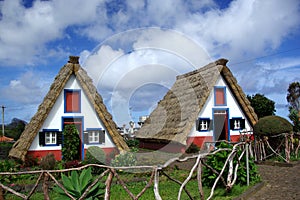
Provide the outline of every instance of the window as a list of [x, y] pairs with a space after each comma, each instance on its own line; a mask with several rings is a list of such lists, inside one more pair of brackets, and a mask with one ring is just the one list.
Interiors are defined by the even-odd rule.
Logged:
[[212, 120], [211, 120], [208, 118], [199, 118], [196, 123], [196, 130], [199, 131], [207, 131], [211, 130], [212, 126]]
[[245, 119], [239, 118], [234, 118], [230, 119], [230, 129], [233, 130], [241, 130], [245, 129]]
[[215, 100], [215, 105], [218, 106], [225, 106], [226, 104], [226, 87], [216, 87], [214, 88]]
[[98, 143], [99, 141], [99, 131], [89, 131], [88, 134], [89, 140], [88, 138], [89, 143]]
[[97, 128], [89, 128], [91, 129], [87, 129], [84, 133], [84, 143], [87, 144], [104, 144], [105, 142], [105, 131], [101, 129]]
[[58, 129], [43, 129], [43, 131], [39, 133], [39, 142], [40, 146], [59, 146], [57, 145], [62, 144], [62, 132], [58, 131]]
[[47, 145], [51, 145], [56, 144], [57, 136], [55, 132], [46, 132], [45, 135], [45, 144]]
[[64, 103], [65, 113], [77, 113], [81, 112], [81, 105], [80, 107], [81, 101], [81, 95], [80, 90], [75, 90], [65, 89], [64, 92]]

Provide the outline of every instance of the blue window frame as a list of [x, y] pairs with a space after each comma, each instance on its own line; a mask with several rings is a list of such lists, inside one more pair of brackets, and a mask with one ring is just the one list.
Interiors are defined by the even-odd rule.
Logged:
[[225, 106], [227, 105], [226, 92], [226, 87], [222, 86], [215, 86], [214, 89], [214, 100], [215, 106]]

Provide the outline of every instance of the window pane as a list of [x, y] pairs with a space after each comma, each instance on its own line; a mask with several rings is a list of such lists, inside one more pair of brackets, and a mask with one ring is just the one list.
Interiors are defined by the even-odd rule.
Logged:
[[66, 91], [65, 98], [65, 104], [66, 112], [80, 112], [80, 91]]
[[224, 88], [215, 88], [215, 99], [216, 105], [225, 105], [225, 95]]

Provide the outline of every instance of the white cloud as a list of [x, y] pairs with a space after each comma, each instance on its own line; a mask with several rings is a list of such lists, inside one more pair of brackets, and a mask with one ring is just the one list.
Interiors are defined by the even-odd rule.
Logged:
[[[48, 58], [57, 59], [72, 54], [72, 45], [82, 48], [77, 42], [86, 39], [100, 41], [102, 45], [93, 51], [81, 49], [81, 59], [87, 58], [90, 53], [89, 59], [83, 62], [88, 72], [100, 89], [107, 92], [107, 99], [111, 97], [113, 90], [122, 98], [126, 92], [130, 94], [143, 84], [139, 80], [142, 69], [146, 71], [144, 79], [152, 83], [156, 83], [169, 87], [171, 83], [171, 76], [184, 73], [204, 65], [213, 59], [224, 57], [229, 59], [229, 66], [246, 92], [282, 93], [284, 88], [291, 81], [298, 80], [299, 68], [299, 55], [292, 58], [276, 60], [265, 59], [261, 62], [250, 62], [243, 64], [230, 66], [230, 63], [271, 54], [283, 44], [287, 38], [299, 33], [300, 16], [298, 0], [275, 0], [271, 1], [255, 0], [234, 0], [226, 8], [220, 9], [215, 1], [211, 0], [196, 1], [170, 0], [161, 1], [157, 0], [148, 1], [144, 0], [113, 1], [93, 0], [87, 2], [80, 0], [66, 0], [34, 1], [32, 7], [26, 8], [17, 0], [0, 1], [0, 66], [13, 65], [37, 65]], [[30, 95], [38, 93], [40, 86], [45, 82], [36, 79], [34, 84], [24, 77], [30, 77], [30, 73], [26, 73], [23, 77], [11, 80], [10, 85], [6, 87], [13, 89], [8, 96], [12, 99], [18, 100], [19, 94], [24, 94], [23, 102], [34, 102]], [[145, 70], [146, 66], [151, 69], [161, 68], [162, 73], [154, 73], [154, 70]], [[15, 95], [15, 91], [21, 91]]]
[[17, 79], [11, 80], [8, 86], [3, 88], [2, 89], [2, 93], [6, 98], [18, 103], [25, 105], [33, 105], [41, 103], [42, 100], [47, 91], [48, 90], [51, 83], [47, 77], [42, 73], [30, 71], [26, 72], [22, 76]]
[[[42, 57], [47, 57], [47, 55], [43, 56], [49, 49], [45, 47], [48, 42], [63, 38], [65, 33], [66, 28], [72, 25], [83, 25], [96, 19], [96, 15], [97, 5], [102, 1], [90, 1], [87, 3], [79, 0], [73, 1], [60, 1], [56, 0], [52, 1], [34, 1], [32, 8], [25, 8], [21, 3], [21, 1], [13, 0], [7, 0], [2, 3], [0, 9], [2, 16], [0, 23], [0, 43], [1, 47], [0, 52], [0, 60], [2, 61], [1, 65], [26, 65], [36, 63]], [[52, 52], [57, 50], [50, 49]]]

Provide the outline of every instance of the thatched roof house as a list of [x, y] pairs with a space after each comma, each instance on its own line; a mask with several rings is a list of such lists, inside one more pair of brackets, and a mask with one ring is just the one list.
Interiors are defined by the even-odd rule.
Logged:
[[[186, 145], [189, 138], [206, 137], [211, 136], [210, 140], [214, 140], [218, 139], [214, 130], [217, 126], [217, 112], [224, 110], [225, 116], [222, 121], [228, 120], [220, 125], [226, 127], [218, 131], [226, 132], [226, 140], [230, 138], [229, 128], [230, 124], [229, 119], [229, 113], [233, 113], [230, 116], [240, 120], [238, 125], [246, 120], [246, 124], [250, 130], [258, 119], [246, 96], [229, 69], [226, 65], [227, 59], [220, 59], [194, 71], [181, 75], [177, 76], [176, 81], [172, 87], [158, 104], [156, 108], [150, 115], [143, 126], [135, 135], [145, 147], [150, 148], [160, 143], [165, 144], [171, 143], [184, 146]], [[216, 91], [220, 87], [227, 94], [223, 94], [225, 99], [221, 100], [216, 99], [217, 94]], [[203, 130], [200, 130], [199, 120], [203, 119]], [[218, 105], [217, 101], [224, 101], [228, 101]], [[208, 128], [209, 124], [213, 121], [212, 127]], [[231, 129], [231, 136], [235, 132]], [[239, 132], [244, 126], [239, 128]], [[221, 133], [216, 134], [219, 137]], [[202, 138], [201, 143], [204, 142]]]
[[[79, 64], [79, 57], [75, 56], [70, 56], [68, 63], [63, 66], [55, 79], [43, 101], [40, 105], [35, 115], [34, 115], [17, 142], [14, 145], [8, 156], [23, 160], [29, 151], [37, 153], [38, 151], [42, 157], [44, 151], [45, 152], [58, 151], [61, 147], [61, 143], [57, 134], [62, 131], [63, 127], [62, 126], [63, 120], [70, 123], [70, 119], [76, 115], [76, 123], [81, 122], [80, 127], [84, 127], [80, 136], [83, 146], [81, 150], [84, 151], [87, 146], [84, 140], [83, 132], [90, 130], [89, 127], [101, 129], [107, 133], [104, 139], [109, 139], [111, 143], [110, 146], [114, 145], [120, 152], [128, 150], [128, 147], [121, 136], [117, 131], [117, 127], [106, 107], [103, 102], [102, 98], [93, 84], [92, 80], [87, 73]], [[72, 89], [80, 95], [78, 106], [79, 110], [75, 112], [72, 111], [74, 105], [71, 105], [71, 111], [66, 111], [66, 94]], [[48, 137], [57, 142], [57, 146], [55, 148], [51, 149], [53, 145], [47, 145], [39, 133], [44, 130], [48, 132]], [[99, 145], [105, 148], [105, 143]], [[71, 99], [71, 104], [74, 104], [75, 101]], [[78, 86], [74, 90], [74, 85]], [[92, 119], [88, 118], [92, 115]], [[81, 155], [85, 155], [83, 151]], [[88, 121], [90, 123], [86, 125]]]

